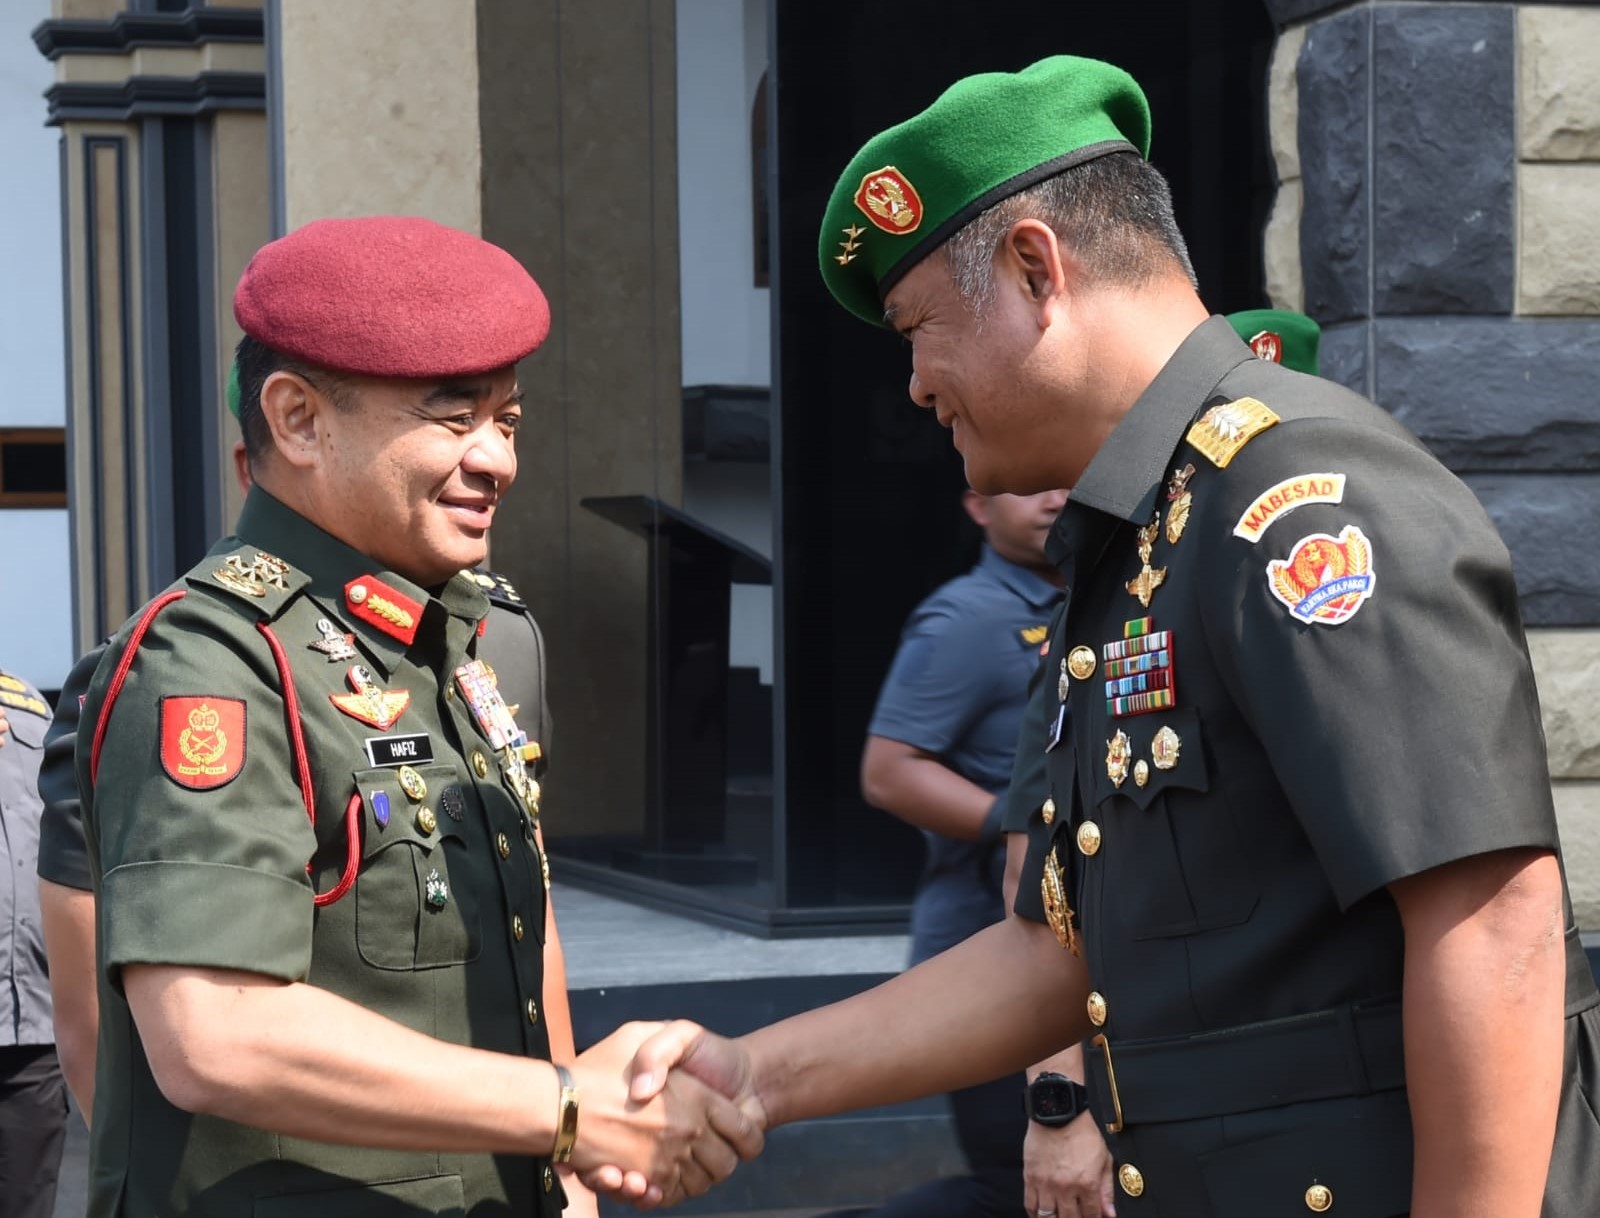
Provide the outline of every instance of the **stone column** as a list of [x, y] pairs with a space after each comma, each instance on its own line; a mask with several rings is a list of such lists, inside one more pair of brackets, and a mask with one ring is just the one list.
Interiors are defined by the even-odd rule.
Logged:
[[[1496, 3], [1328, 3], [1323, 0], [1268, 0], [1283, 29], [1273, 75], [1274, 150], [1281, 171], [1280, 214], [1298, 213], [1298, 243], [1286, 219], [1269, 228], [1270, 292], [1280, 306], [1301, 307], [1323, 325], [1323, 373], [1376, 399], [1410, 428], [1477, 492], [1512, 551], [1541, 694], [1558, 813], [1579, 921], [1600, 931], [1600, 717], [1594, 714], [1600, 658], [1600, 550], [1584, 538], [1600, 500], [1600, 404], [1592, 388], [1600, 358], [1600, 39], [1600, 12], [1587, 6]], [[1296, 260], [1304, 305], [1294, 298]]]
[[242, 261], [266, 236], [265, 82], [261, 14], [245, 6], [178, 13], [131, 11], [117, 0], [56, 0], [52, 18], [38, 26], [33, 39], [55, 68], [46, 121], [61, 128], [64, 271], [67, 302], [69, 476], [76, 650], [95, 644], [195, 560], [231, 517], [231, 432], [220, 406], [235, 333], [228, 301]]
[[553, 330], [545, 346], [518, 370], [526, 394], [518, 480], [496, 523], [490, 560], [526, 597], [547, 634], [550, 702], [556, 730], [545, 808], [548, 835], [640, 832], [644, 827], [645, 648], [653, 602], [643, 542], [581, 507], [592, 496], [648, 495], [676, 505], [681, 499], [681, 414], [678, 333], [674, 16], [673, 0], [295, 0], [270, 0], [268, 11], [281, 80], [275, 171], [285, 229], [322, 216], [392, 213], [423, 215], [480, 234], [516, 255], [552, 301]]

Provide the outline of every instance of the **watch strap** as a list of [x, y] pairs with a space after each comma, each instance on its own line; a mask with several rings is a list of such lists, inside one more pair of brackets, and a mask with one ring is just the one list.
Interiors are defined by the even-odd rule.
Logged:
[[568, 1163], [571, 1159], [578, 1132], [580, 1094], [570, 1071], [564, 1066], [558, 1064], [554, 1066], [560, 1085], [560, 1096], [555, 1140], [551, 1158], [553, 1163]]

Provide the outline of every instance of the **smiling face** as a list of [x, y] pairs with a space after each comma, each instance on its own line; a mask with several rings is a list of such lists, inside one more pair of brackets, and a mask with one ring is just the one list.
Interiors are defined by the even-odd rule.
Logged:
[[1051, 237], [1048, 252], [1036, 231], [1022, 254], [1005, 245], [997, 255], [994, 296], [981, 321], [956, 289], [944, 257], [928, 256], [895, 285], [886, 298], [886, 320], [912, 347], [911, 397], [917, 405], [933, 410], [963, 457], [968, 484], [981, 494], [1014, 493], [1028, 495], [1073, 483], [1093, 451], [1073, 423], [1089, 379], [1084, 341], [1068, 342], [1077, 317], [1066, 295], [1062, 268]]
[[347, 381], [339, 404], [291, 373], [276, 373], [262, 390], [262, 401], [280, 458], [261, 474], [262, 485], [328, 532], [393, 571], [425, 587], [436, 585], [484, 560], [496, 506], [516, 475], [515, 434], [521, 418], [520, 395], [512, 368], [488, 374], [443, 381], [355, 379]]

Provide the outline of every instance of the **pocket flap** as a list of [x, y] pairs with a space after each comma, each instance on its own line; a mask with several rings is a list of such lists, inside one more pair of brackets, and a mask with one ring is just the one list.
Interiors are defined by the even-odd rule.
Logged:
[[363, 801], [363, 858], [369, 858], [376, 853], [399, 842], [410, 842], [430, 854], [444, 838], [461, 838], [459, 827], [440, 805], [439, 796], [444, 789], [459, 782], [454, 766], [445, 763], [412, 767], [421, 778], [425, 792], [419, 800], [405, 790], [398, 769], [390, 767], [353, 771], [353, 777]]
[[[1142, 810], [1166, 790], [1181, 789], [1204, 793], [1209, 789], [1209, 778], [1198, 712], [1191, 706], [1108, 720], [1104, 753], [1095, 769], [1095, 802], [1097, 806], [1118, 795], [1128, 798]], [[1113, 772], [1126, 771], [1120, 785], [1113, 780]], [[1142, 775], [1146, 780], [1142, 787], [1138, 780]]]
[[1369, 1097], [1359, 1110], [1316, 1122], [1291, 1131], [1226, 1148], [1201, 1157], [1200, 1168], [1215, 1212], [1220, 1215], [1333, 1213], [1343, 1218], [1393, 1218], [1410, 1212], [1412, 1177], [1412, 1130], [1406, 1106]]

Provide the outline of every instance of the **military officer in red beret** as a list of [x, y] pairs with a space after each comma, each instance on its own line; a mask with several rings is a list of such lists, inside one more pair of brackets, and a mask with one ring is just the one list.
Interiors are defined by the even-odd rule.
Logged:
[[[958, 82], [923, 112], [869, 140], [843, 172], [824, 214], [819, 255], [829, 289], [846, 308], [910, 341], [912, 398], [948, 428], [980, 493], [1072, 488], [1049, 547], [1065, 585], [1065, 607], [1049, 636], [1046, 723], [1017, 747], [1043, 757], [1049, 792], [1033, 816], [1014, 917], [875, 990], [732, 1041], [676, 1026], [640, 1051], [638, 1098], [678, 1062], [772, 1124], [971, 1085], [1087, 1039], [1090, 1112], [1068, 1088], [1049, 1096], [1050, 1116], [1100, 1120], [1109, 1138], [1120, 1218], [1273, 1218], [1305, 1212], [1356, 1218], [1587, 1218], [1600, 1212], [1600, 1001], [1566, 897], [1537, 697], [1508, 553], [1474, 496], [1383, 410], [1335, 385], [1261, 357], [1200, 301], [1164, 179], [1148, 164], [1150, 113], [1137, 82], [1109, 64], [1063, 56]], [[1035, 1218], [1076, 1218], [1092, 1194], [1070, 1209], [1037, 1198]]]
[[728, 1101], [687, 1076], [658, 1101], [630, 1106], [621, 1069], [649, 1028], [629, 1025], [576, 1059], [552, 1063], [542, 993], [548, 876], [538, 837], [538, 747], [507, 703], [479, 642], [490, 601], [469, 570], [482, 561], [497, 505], [515, 475], [520, 399], [513, 366], [544, 340], [550, 316], [540, 288], [507, 253], [473, 236], [415, 218], [316, 221], [259, 251], [238, 286], [240, 420], [254, 481], [234, 533], [119, 630], [97, 668], [83, 706], [76, 761], [98, 921], [101, 1028], [94, 1101], [91, 1215], [557, 1213], [563, 1201], [554, 1166], [607, 1167], [637, 1195], [670, 1199], [703, 1190], [760, 1147], [761, 1133]]

